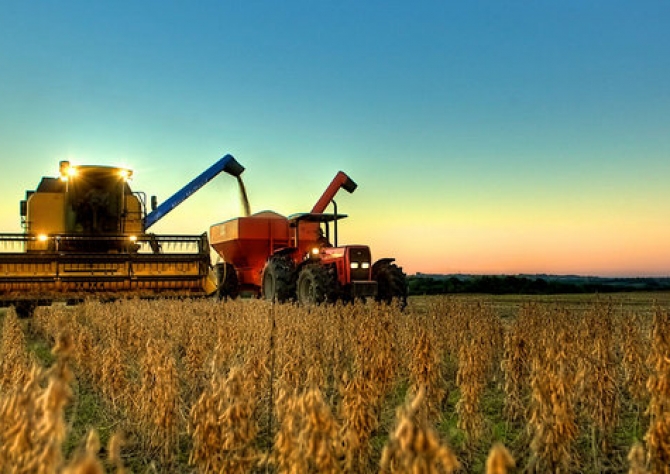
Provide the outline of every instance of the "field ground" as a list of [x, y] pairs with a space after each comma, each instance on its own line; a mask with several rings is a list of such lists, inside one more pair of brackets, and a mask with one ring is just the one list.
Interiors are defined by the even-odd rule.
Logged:
[[[479, 294], [450, 296], [450, 298], [484, 302], [493, 306], [500, 315], [504, 317], [515, 316], [523, 304], [530, 303], [538, 303], [548, 305], [563, 305], [573, 308], [581, 308], [592, 304], [597, 301], [610, 302], [620, 311], [634, 310], [651, 311], [654, 304], [665, 306], [670, 305], [670, 291], [664, 292], [625, 292], [594, 294], [569, 294], [547, 295], [483, 295]], [[444, 296], [412, 296], [409, 303], [417, 309], [425, 307], [427, 302], [434, 298], [444, 298]]]
[[[135, 472], [290, 472], [357, 472], [408, 472], [422, 462], [441, 466], [446, 473], [457, 464], [446, 453], [456, 457], [462, 472], [486, 472], [485, 463], [496, 443], [504, 445], [517, 465], [507, 472], [628, 472], [632, 447], [643, 453], [639, 472], [664, 472], [659, 466], [668, 459], [663, 434], [668, 428], [670, 397], [663, 385], [670, 376], [670, 350], [661, 334], [669, 328], [670, 292], [585, 295], [411, 297], [406, 310], [370, 304], [302, 309], [288, 304], [274, 307], [262, 301], [129, 302], [105, 305], [93, 302], [74, 307], [39, 308], [31, 320], [16, 320], [12, 311], [1, 310], [0, 407], [21, 393], [32, 411], [18, 418], [0, 410], [0, 463], [21, 463], [35, 455], [57, 472], [95, 458], [107, 472], [116, 472], [120, 464]], [[22, 454], [2, 450], [14, 436], [10, 423], [24, 423], [27, 443]], [[102, 448], [93, 443], [84, 441], [92, 429], [98, 434]], [[31, 376], [30, 363], [37, 362], [45, 371]], [[108, 443], [123, 438], [120, 450]], [[55, 397], [53, 387], [60, 386], [62, 398]]]

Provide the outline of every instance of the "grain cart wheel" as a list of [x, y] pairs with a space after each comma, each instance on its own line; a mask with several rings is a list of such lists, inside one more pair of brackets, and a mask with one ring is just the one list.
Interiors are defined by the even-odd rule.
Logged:
[[17, 317], [21, 319], [30, 318], [32, 317], [37, 306], [37, 302], [30, 300], [24, 300], [20, 301], [17, 301], [14, 306]]
[[273, 256], [267, 262], [263, 270], [262, 278], [261, 295], [263, 299], [280, 302], [285, 302], [295, 298], [295, 285], [293, 277], [294, 265], [290, 258], [283, 256]]
[[299, 303], [303, 305], [313, 305], [335, 300], [336, 292], [335, 284], [335, 279], [331, 271], [327, 268], [319, 264], [307, 264], [300, 272], [297, 283], [297, 294]]
[[391, 303], [395, 297], [400, 301], [402, 307], [406, 307], [408, 290], [406, 276], [400, 267], [388, 259], [378, 260], [373, 266], [372, 271], [372, 279], [378, 282], [378, 286], [377, 301]]
[[218, 263], [215, 265], [215, 269], [217, 280], [217, 295], [219, 300], [226, 298], [236, 299], [239, 295], [239, 283], [236, 270], [232, 264], [228, 263]]

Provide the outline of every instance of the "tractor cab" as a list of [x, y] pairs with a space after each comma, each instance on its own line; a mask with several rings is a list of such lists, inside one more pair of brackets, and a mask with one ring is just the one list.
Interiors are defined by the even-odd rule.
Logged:
[[314, 248], [331, 247], [338, 247], [338, 221], [348, 216], [343, 214], [315, 213], [299, 213], [288, 216], [289, 226], [292, 231], [294, 246], [302, 253], [312, 253]]

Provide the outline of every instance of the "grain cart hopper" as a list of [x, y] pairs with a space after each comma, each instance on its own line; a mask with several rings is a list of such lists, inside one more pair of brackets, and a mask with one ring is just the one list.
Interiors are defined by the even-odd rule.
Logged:
[[[380, 259], [373, 264], [370, 248], [365, 245], [339, 245], [337, 227], [338, 221], [348, 216], [338, 213], [334, 198], [341, 187], [351, 193], [358, 187], [345, 173], [339, 172], [309, 213], [296, 214], [286, 217], [272, 211], [267, 211], [233, 219], [214, 225], [210, 229], [210, 241], [212, 246], [223, 259], [223, 263], [217, 264], [219, 288], [223, 295], [235, 297], [242, 291], [254, 292], [266, 299], [283, 302], [297, 299], [301, 304], [311, 304], [329, 301], [374, 297], [378, 300], [389, 302], [397, 297], [404, 305], [407, 297], [406, 277], [401, 268], [396, 265], [393, 258]], [[324, 212], [332, 202], [334, 213]]]
[[152, 196], [152, 210], [148, 212], [145, 193], [130, 190], [129, 181], [133, 171], [125, 168], [104, 166], [74, 166], [66, 161], [61, 161], [59, 177], [42, 177], [37, 189], [26, 192], [26, 198], [19, 204], [24, 234], [0, 234], [0, 306], [15, 305], [20, 315], [29, 315], [37, 304], [47, 305], [55, 301], [75, 302], [91, 296], [103, 299], [167, 296], [197, 296], [215, 292], [217, 284], [210, 267], [210, 249], [206, 234], [196, 235], [153, 235], [148, 229], [215, 176], [223, 171], [238, 177], [245, 169], [230, 155], [226, 155], [159, 206]]

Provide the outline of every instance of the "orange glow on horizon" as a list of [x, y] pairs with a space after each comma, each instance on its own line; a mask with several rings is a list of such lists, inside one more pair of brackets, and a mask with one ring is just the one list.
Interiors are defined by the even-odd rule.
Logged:
[[604, 276], [670, 276], [670, 251], [665, 243], [670, 241], [670, 227], [664, 224], [651, 227], [643, 224], [612, 222], [594, 222], [592, 226], [584, 222], [563, 222], [552, 225], [517, 222], [510, 226], [463, 223], [450, 227], [443, 224], [409, 226], [405, 228], [396, 227], [389, 235], [394, 235], [393, 249], [387, 239], [380, 239], [378, 252], [396, 257], [408, 274], [421, 273], [449, 274], [453, 273], [476, 274], [570, 274]]

